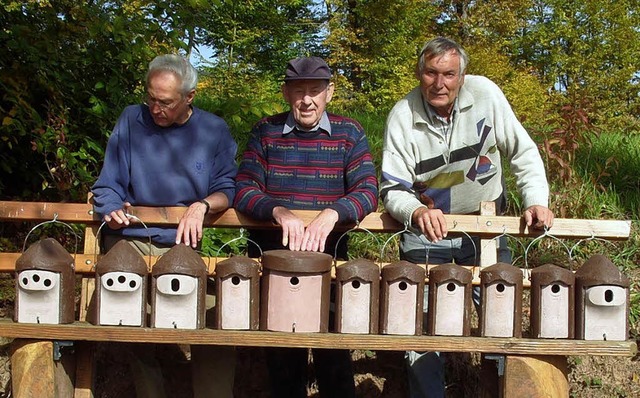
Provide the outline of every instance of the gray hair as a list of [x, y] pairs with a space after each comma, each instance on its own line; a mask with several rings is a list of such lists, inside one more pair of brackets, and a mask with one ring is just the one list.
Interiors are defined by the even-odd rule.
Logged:
[[456, 42], [450, 39], [443, 37], [436, 37], [425, 44], [422, 49], [418, 58], [416, 73], [420, 74], [424, 71], [426, 60], [429, 60], [435, 57], [443, 55], [453, 50], [460, 56], [460, 76], [464, 75], [469, 59], [465, 50]]
[[149, 64], [149, 66], [145, 81], [148, 83], [149, 77], [154, 73], [160, 71], [168, 71], [174, 74], [182, 83], [182, 94], [185, 95], [191, 91], [196, 89], [198, 78], [197, 70], [192, 66], [190, 62], [180, 55], [173, 54], [157, 55]]

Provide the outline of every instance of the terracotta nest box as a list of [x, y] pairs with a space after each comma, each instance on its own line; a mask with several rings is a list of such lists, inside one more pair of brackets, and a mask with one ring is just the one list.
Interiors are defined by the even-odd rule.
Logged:
[[147, 286], [148, 269], [145, 261], [138, 251], [125, 240], [120, 240], [96, 263], [96, 271], [95, 310], [93, 322], [98, 325], [116, 325], [145, 327], [146, 323]]
[[600, 255], [594, 255], [585, 262], [576, 272], [576, 338], [587, 340], [608, 340], [623, 341], [628, 339], [629, 286], [630, 282], [607, 257]]
[[382, 268], [381, 277], [381, 320], [380, 333], [392, 335], [422, 335], [423, 315], [424, 283], [426, 275], [424, 268], [410, 262], [402, 260], [388, 265]]
[[46, 238], [31, 245], [16, 261], [16, 293], [14, 317], [16, 322], [25, 323], [62, 324], [74, 322], [75, 317], [74, 304], [74, 288], [75, 282], [74, 259], [56, 239]]
[[260, 264], [256, 261], [245, 256], [235, 256], [224, 260], [216, 265], [216, 328], [232, 330], [258, 330], [260, 323], [259, 313], [260, 305]]
[[262, 258], [263, 276], [262, 274], [260, 326], [262, 330], [289, 332], [328, 332], [330, 296], [331, 269], [333, 261], [332, 256], [323, 253], [282, 250], [270, 250], [263, 253]]
[[461, 266], [454, 264], [441, 264], [429, 270], [429, 291], [427, 321], [427, 334], [432, 335], [459, 336], [469, 336], [471, 331], [470, 319], [472, 300], [472, 272]]
[[523, 275], [521, 269], [510, 264], [504, 263], [498, 263], [480, 270], [481, 290], [481, 299], [479, 324], [482, 337], [522, 337], [522, 301]]
[[364, 259], [356, 259], [343, 264], [336, 268], [336, 307], [335, 318], [336, 332], [341, 333], [366, 334], [378, 334], [379, 317], [380, 267], [371, 261]]
[[553, 264], [546, 264], [535, 268], [531, 272], [531, 286], [530, 290], [531, 302], [530, 316], [531, 334], [533, 338], [550, 338], [573, 339], [575, 335], [575, 274], [571, 271]]
[[207, 267], [198, 253], [188, 246], [181, 244], [174, 246], [158, 259], [152, 270], [151, 323], [151, 327], [160, 328], [189, 329], [200, 329], [205, 327], [207, 271]]

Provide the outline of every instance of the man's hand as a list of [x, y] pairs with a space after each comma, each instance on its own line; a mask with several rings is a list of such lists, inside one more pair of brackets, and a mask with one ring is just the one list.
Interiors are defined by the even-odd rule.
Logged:
[[326, 240], [329, 234], [333, 229], [339, 218], [338, 214], [335, 210], [329, 209], [324, 209], [315, 217], [307, 227], [304, 233], [300, 250], [324, 252], [325, 248]]
[[184, 243], [186, 245], [195, 248], [197, 247], [199, 241], [202, 239], [203, 225], [204, 218], [207, 210], [207, 206], [201, 202], [193, 202], [184, 213], [178, 225], [176, 236], [176, 244]]
[[277, 224], [282, 227], [282, 245], [286, 247], [288, 245], [290, 250], [296, 251], [301, 250], [301, 246], [303, 241], [303, 237], [305, 230], [303, 221], [289, 210], [282, 206], [278, 206], [273, 209], [273, 217]]
[[553, 226], [554, 216], [553, 212], [546, 207], [539, 205], [533, 205], [526, 209], [523, 213], [523, 215], [526, 225], [538, 229], [550, 228]]
[[412, 224], [420, 229], [420, 230], [430, 241], [435, 242], [441, 241], [442, 239], [446, 237], [448, 232], [446, 222], [444, 215], [440, 209], [432, 209], [425, 207], [419, 207], [412, 215]]
[[103, 220], [111, 229], [116, 230], [120, 229], [124, 227], [129, 226], [130, 221], [126, 214], [131, 206], [130, 202], [125, 202], [122, 209], [115, 210], [108, 214], [104, 215]]

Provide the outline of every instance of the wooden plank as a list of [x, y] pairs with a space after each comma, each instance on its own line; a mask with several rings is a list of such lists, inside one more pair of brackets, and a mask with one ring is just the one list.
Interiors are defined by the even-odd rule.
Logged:
[[636, 341], [599, 341], [470, 337], [374, 335], [323, 333], [292, 333], [261, 331], [239, 331], [202, 329], [198, 330], [97, 326], [81, 322], [65, 325], [25, 324], [16, 323], [3, 318], [0, 322], [0, 336], [8, 337], [39, 338], [44, 337], [57, 340], [107, 341], [191, 344], [269, 347], [301, 347], [324, 348], [366, 349], [401, 351], [407, 350], [461, 352], [479, 352], [518, 355], [583, 355], [634, 356], [637, 351]]
[[527, 357], [515, 356], [507, 356], [505, 359], [505, 372], [503, 382], [503, 397], [542, 397], [565, 398], [569, 398], [569, 386], [567, 376], [568, 373], [566, 356], [531, 356]]
[[[52, 220], [57, 214], [57, 220], [67, 222], [100, 224], [100, 220], [94, 215], [90, 204], [81, 203], [21, 202], [0, 201], [0, 221], [35, 221]], [[506, 234], [516, 237], [537, 237], [543, 235], [544, 231], [527, 228], [520, 217], [467, 215], [445, 215], [450, 233], [455, 234], [464, 232], [488, 238]], [[549, 232], [552, 236], [579, 239], [594, 237], [616, 240], [626, 239], [630, 236], [631, 220], [595, 220], [573, 219], [555, 219], [553, 228]], [[229, 209], [224, 212], [206, 216], [205, 225], [209, 227], [234, 228], [280, 228], [271, 222], [263, 222], [254, 220], [237, 212], [233, 209]], [[177, 225], [185, 209], [184, 207], [131, 207], [130, 212], [148, 225]], [[359, 223], [359, 227], [374, 232], [396, 232], [404, 228], [387, 213], [372, 213]], [[299, 211], [293, 211], [307, 224], [317, 215], [317, 211]], [[338, 228], [344, 230], [354, 227], [354, 225], [343, 225]]]

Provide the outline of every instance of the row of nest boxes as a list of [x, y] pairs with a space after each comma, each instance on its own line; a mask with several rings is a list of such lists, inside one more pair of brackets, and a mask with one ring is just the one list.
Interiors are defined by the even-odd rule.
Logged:
[[[370, 260], [358, 259], [336, 267], [334, 330], [339, 333], [413, 335], [423, 335], [423, 305], [427, 306], [427, 335], [466, 336], [471, 334], [472, 272], [451, 263], [430, 268], [428, 289], [425, 289], [426, 270], [410, 262], [400, 261], [381, 268]], [[264, 252], [260, 263], [244, 256], [231, 257], [216, 265], [216, 328], [232, 330], [266, 330], [290, 332], [329, 332], [332, 256], [322, 253], [274, 250]], [[125, 241], [120, 241], [96, 264], [95, 310], [91, 321], [98, 325], [146, 326], [147, 305], [150, 300], [150, 327], [196, 329], [205, 327], [207, 268], [200, 256], [186, 245], [177, 245], [159, 258], [151, 273], [151, 287], [148, 286], [148, 269], [143, 257]], [[587, 260], [576, 273], [549, 263], [531, 270], [531, 335], [535, 338], [554, 338], [596, 340], [626, 340], [628, 336], [629, 280], [604, 256], [596, 255]], [[74, 321], [74, 281], [73, 258], [55, 239], [46, 239], [33, 244], [16, 262], [16, 321], [26, 323], [70, 323]], [[479, 325], [481, 335], [488, 337], [522, 337], [522, 270], [509, 264], [499, 263], [481, 270]]]

